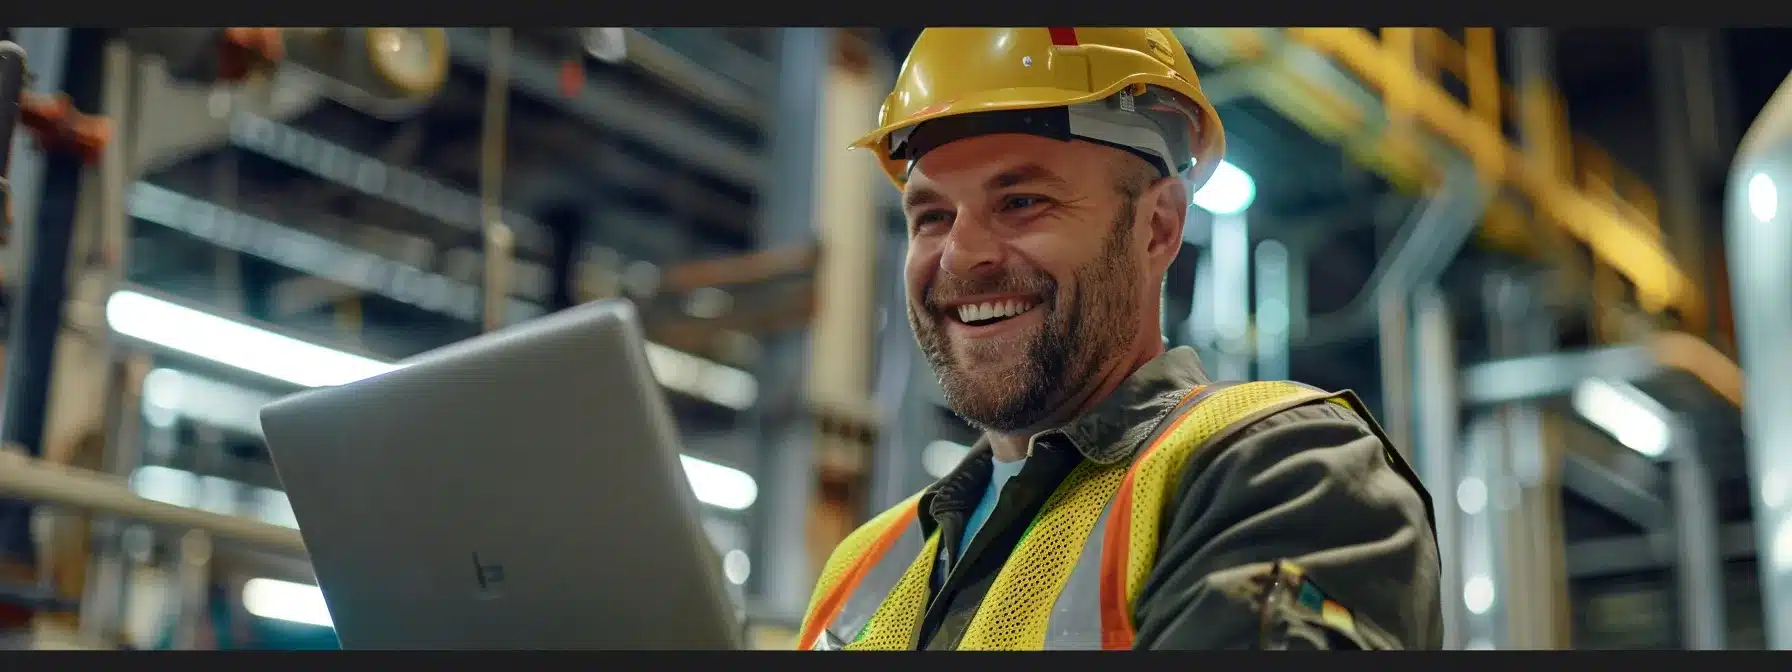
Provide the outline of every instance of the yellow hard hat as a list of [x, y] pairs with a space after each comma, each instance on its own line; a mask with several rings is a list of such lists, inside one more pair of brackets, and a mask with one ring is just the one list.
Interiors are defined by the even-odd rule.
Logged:
[[[1151, 161], [1167, 173], [1183, 173], [1195, 191], [1211, 176], [1224, 154], [1224, 134], [1220, 121], [1201, 90], [1190, 58], [1168, 28], [927, 28], [919, 35], [879, 113], [879, 127], [853, 146], [877, 152], [882, 167], [899, 189], [904, 186], [909, 167], [920, 152], [908, 140], [923, 125], [957, 127], [944, 140], [998, 132], [1018, 132], [1089, 139], [1136, 152]], [[1159, 122], [1155, 127], [1127, 117], [1102, 114], [1104, 110], [1134, 114], [1152, 110]], [[1140, 135], [1141, 128], [1159, 132]]]

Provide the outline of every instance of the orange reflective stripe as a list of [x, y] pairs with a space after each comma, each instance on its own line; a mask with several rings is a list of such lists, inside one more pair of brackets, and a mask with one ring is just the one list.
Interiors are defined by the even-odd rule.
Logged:
[[798, 648], [802, 650], [811, 649], [823, 631], [832, 623], [872, 566], [876, 564], [902, 535], [907, 525], [912, 523], [919, 504], [919, 498], [912, 498], [902, 506], [902, 513], [892, 518], [891, 523], [878, 533], [878, 537], [866, 551], [853, 561], [852, 569], [818, 601], [798, 640]]
[[1111, 505], [1109, 522], [1102, 547], [1099, 602], [1101, 625], [1101, 642], [1103, 650], [1126, 650], [1131, 648], [1135, 634], [1125, 589], [1132, 504], [1132, 474], [1130, 469]]
[[1101, 558], [1099, 610], [1101, 623], [1101, 642], [1103, 650], [1129, 650], [1135, 638], [1126, 586], [1132, 513], [1133, 485], [1144, 458], [1163, 444], [1185, 420], [1193, 416], [1192, 409], [1183, 409], [1186, 403], [1202, 394], [1209, 386], [1199, 386], [1192, 389], [1180, 400], [1172, 412], [1177, 414], [1170, 424], [1158, 433], [1156, 438], [1130, 466], [1109, 506], [1109, 519], [1102, 545]]

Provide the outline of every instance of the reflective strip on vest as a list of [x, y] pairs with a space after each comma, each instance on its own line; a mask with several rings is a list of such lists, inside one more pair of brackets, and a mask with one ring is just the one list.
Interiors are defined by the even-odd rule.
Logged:
[[1094, 607], [1101, 602], [1101, 553], [1109, 521], [1112, 517], [1112, 506], [1106, 506], [1084, 543], [1075, 567], [1053, 605], [1047, 627], [1046, 648], [1054, 650], [1098, 650], [1102, 648], [1102, 621], [1100, 610]]
[[904, 560], [915, 558], [923, 549], [925, 540], [916, 521], [908, 520], [901, 535], [869, 569], [851, 593], [844, 606], [824, 631], [824, 636], [816, 644], [823, 648], [842, 648], [855, 641], [866, 624], [896, 586], [910, 564]]
[[[1105, 467], [1086, 462], [1065, 479], [1010, 555], [961, 639], [960, 648], [1042, 648], [1052, 650], [1129, 649], [1133, 640], [1132, 606], [1156, 558], [1158, 525], [1188, 458], [1210, 443], [1275, 412], [1323, 400], [1351, 409], [1343, 393], [1333, 394], [1293, 383], [1267, 381], [1208, 387], [1184, 400], [1132, 463]], [[893, 531], [891, 525], [904, 525], [901, 535], [880, 554], [865, 546], [867, 557], [845, 558], [850, 562], [870, 562], [854, 586], [842, 606], [815, 640], [798, 643], [815, 650], [903, 648], [902, 637], [890, 628], [911, 628], [906, 647], [912, 648], [925, 607], [926, 579], [937, 559], [925, 554], [938, 546], [921, 537], [911, 501], [904, 503], [912, 515], [878, 518], [858, 532], [879, 536]], [[901, 604], [901, 610], [879, 616], [878, 635], [859, 641], [872, 616]], [[1055, 560], [1065, 544], [1077, 549], [1073, 565], [1067, 569]], [[1099, 507], [1093, 523], [1080, 512]], [[1030, 556], [1039, 562], [1014, 562]], [[904, 585], [904, 574], [916, 574]], [[907, 588], [894, 596], [899, 583]]]

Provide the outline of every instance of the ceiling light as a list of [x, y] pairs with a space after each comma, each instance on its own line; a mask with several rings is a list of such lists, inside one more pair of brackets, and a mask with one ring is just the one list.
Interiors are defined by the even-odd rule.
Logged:
[[1596, 379], [1588, 379], [1579, 384], [1573, 392], [1572, 401], [1575, 410], [1592, 423], [1612, 436], [1621, 444], [1650, 458], [1660, 457], [1667, 450], [1670, 440], [1670, 430], [1666, 420], [1639, 401], [1642, 393], [1629, 385], [1616, 384]]
[[242, 592], [243, 607], [250, 613], [258, 617], [326, 627], [331, 627], [333, 623], [321, 590], [316, 586], [266, 578], [255, 578], [245, 582]]
[[1227, 162], [1221, 161], [1213, 174], [1202, 188], [1195, 193], [1192, 200], [1194, 205], [1217, 215], [1227, 215], [1239, 213], [1248, 208], [1254, 200], [1256, 193], [1254, 181], [1247, 173]]

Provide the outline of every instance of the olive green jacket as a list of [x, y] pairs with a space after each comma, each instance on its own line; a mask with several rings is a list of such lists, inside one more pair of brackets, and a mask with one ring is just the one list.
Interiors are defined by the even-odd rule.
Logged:
[[[1134, 608], [1137, 649], [1432, 649], [1441, 648], [1440, 569], [1430, 497], [1358, 402], [1358, 414], [1330, 403], [1312, 403], [1277, 413], [1241, 428], [1191, 456], [1165, 517], [1157, 562]], [[1190, 389], [1209, 383], [1193, 350], [1176, 347], [1143, 366], [1093, 410], [1062, 427], [1034, 436], [1024, 469], [1004, 486], [996, 507], [972, 543], [960, 555], [957, 543], [944, 543], [919, 642], [927, 649], [955, 649], [976, 609], [1025, 528], [1063, 477], [1084, 459], [1108, 464], [1135, 458], [1158, 423]], [[918, 512], [923, 533], [957, 541], [988, 483], [991, 457], [987, 442], [979, 442], [958, 468], [925, 491]], [[1351, 614], [1348, 627], [1320, 616], [1324, 610], [1342, 608]]]

